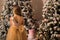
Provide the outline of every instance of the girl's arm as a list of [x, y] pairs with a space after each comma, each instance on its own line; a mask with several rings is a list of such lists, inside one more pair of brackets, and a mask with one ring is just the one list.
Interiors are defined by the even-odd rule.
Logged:
[[10, 26], [18, 26], [18, 24], [14, 19], [14, 17], [11, 17], [10, 20]]

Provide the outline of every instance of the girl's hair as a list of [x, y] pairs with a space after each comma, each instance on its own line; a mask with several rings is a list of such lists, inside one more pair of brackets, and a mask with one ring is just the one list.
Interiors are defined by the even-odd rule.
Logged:
[[17, 6], [13, 6], [13, 12], [17, 15], [21, 16], [21, 7], [20, 7], [16, 5]]

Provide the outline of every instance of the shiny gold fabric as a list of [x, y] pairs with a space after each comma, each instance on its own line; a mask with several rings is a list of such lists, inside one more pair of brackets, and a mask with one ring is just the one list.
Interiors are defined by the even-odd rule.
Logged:
[[23, 22], [21, 17], [17, 17], [19, 18], [15, 18], [20, 22], [20, 26], [17, 27], [13, 25], [9, 28], [6, 40], [27, 40], [26, 32], [22, 22]]

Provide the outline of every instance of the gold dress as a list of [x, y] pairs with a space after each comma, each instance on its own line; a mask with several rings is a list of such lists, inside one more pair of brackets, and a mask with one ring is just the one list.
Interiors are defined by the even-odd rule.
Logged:
[[24, 27], [23, 20], [23, 18], [18, 16], [14, 18], [18, 19], [16, 20], [20, 22], [18, 23], [21, 24], [17, 27], [14, 25], [13, 25], [9, 28], [8, 33], [6, 39], [7, 40], [27, 40], [26, 31]]

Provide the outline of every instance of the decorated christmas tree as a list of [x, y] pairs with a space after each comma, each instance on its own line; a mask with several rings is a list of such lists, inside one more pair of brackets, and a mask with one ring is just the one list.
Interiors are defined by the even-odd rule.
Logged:
[[47, 0], [43, 7], [43, 16], [42, 14], [43, 18], [42, 22], [39, 28], [39, 35], [40, 37], [38, 38], [42, 38], [44, 40], [60, 40], [59, 36], [60, 34], [60, 0]]

